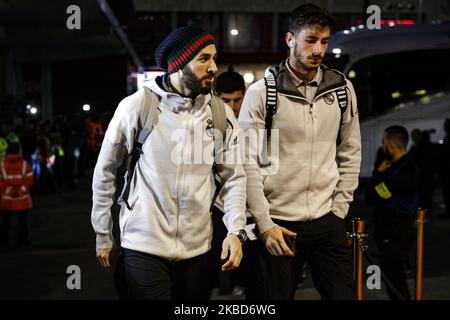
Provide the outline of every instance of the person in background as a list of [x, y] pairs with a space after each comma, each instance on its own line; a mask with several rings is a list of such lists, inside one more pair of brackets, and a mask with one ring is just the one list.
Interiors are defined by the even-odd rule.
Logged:
[[36, 139], [36, 150], [32, 156], [32, 167], [36, 182], [34, 185], [34, 191], [41, 195], [48, 195], [52, 192], [56, 190], [56, 184], [54, 178], [53, 171], [53, 167], [55, 160], [55, 156], [52, 152], [49, 138], [42, 132]]
[[17, 216], [19, 228], [18, 231], [18, 241], [19, 245], [29, 245], [28, 211], [32, 208], [32, 201], [30, 191], [33, 184], [33, 172], [30, 164], [23, 159], [20, 153], [20, 145], [14, 142], [9, 144], [6, 158], [0, 161], [0, 243], [4, 245], [8, 245], [8, 237], [10, 226], [11, 216]]
[[[413, 243], [414, 234], [413, 229], [413, 223], [416, 216], [419, 200], [419, 170], [413, 160], [412, 156], [407, 152], [408, 132], [403, 126], [391, 126], [385, 130], [383, 138], [383, 147], [386, 157], [373, 173], [372, 179], [366, 193], [367, 202], [375, 207], [374, 214], [375, 238], [379, 252], [381, 270], [400, 293], [404, 299], [411, 299], [407, 283], [406, 270], [407, 263]], [[392, 289], [388, 288], [388, 293], [391, 299], [401, 299]]]
[[227, 105], [231, 107], [237, 119], [238, 118], [242, 103], [245, 93], [245, 82], [243, 78], [239, 73], [232, 71], [228, 71], [219, 75], [215, 83], [215, 89], [214, 91], [215, 95], [222, 99]]

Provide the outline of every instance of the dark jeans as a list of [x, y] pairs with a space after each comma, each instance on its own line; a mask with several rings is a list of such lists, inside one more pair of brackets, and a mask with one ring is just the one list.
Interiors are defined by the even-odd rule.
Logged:
[[318, 219], [306, 222], [290, 222], [273, 220], [277, 224], [297, 233], [297, 240], [295, 244], [296, 257], [284, 257], [272, 256], [260, 241], [256, 264], [257, 266], [252, 275], [246, 293], [247, 299], [294, 299], [298, 277], [306, 261], [310, 268], [314, 284], [323, 299], [346, 299], [351, 300], [355, 299], [355, 290], [353, 276], [352, 250], [347, 243], [345, 221], [332, 213], [330, 213]]
[[18, 222], [18, 237], [19, 243], [24, 243], [28, 241], [28, 237], [29, 233], [27, 219], [28, 214], [28, 210], [22, 210], [20, 211], [1, 211], [0, 214], [1, 219], [0, 228], [0, 240], [5, 242], [8, 240], [8, 236], [11, 222], [11, 216], [13, 215], [17, 216]]
[[209, 299], [209, 288], [210, 263], [209, 252], [193, 258], [179, 261], [170, 261], [153, 255], [123, 248], [125, 272], [130, 299], [173, 300], [190, 300]]

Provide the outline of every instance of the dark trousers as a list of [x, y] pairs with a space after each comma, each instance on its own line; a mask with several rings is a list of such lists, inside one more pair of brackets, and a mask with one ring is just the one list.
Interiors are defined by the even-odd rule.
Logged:
[[224, 262], [221, 260], [222, 244], [228, 233], [228, 231], [225, 225], [222, 220], [224, 213], [216, 207], [214, 205], [212, 211], [213, 232], [213, 236], [211, 244], [211, 269], [213, 272], [211, 281], [212, 287], [218, 287], [220, 290], [220, 294], [226, 294], [230, 293], [233, 289], [234, 284], [233, 279], [232, 271], [221, 271], [221, 267]]
[[379, 215], [375, 217], [375, 236], [377, 245], [379, 252], [379, 257], [381, 270], [399, 293], [403, 296], [399, 297], [391, 288], [387, 287], [387, 291], [390, 298], [394, 300], [403, 298], [409, 300], [410, 294], [407, 282], [406, 269], [406, 265], [413, 245], [414, 239], [413, 218], [409, 217], [404, 217], [392, 215]]
[[[243, 253], [243, 257], [241, 261], [240, 266], [236, 269], [228, 271], [222, 271], [221, 267], [225, 262], [221, 260], [222, 244], [228, 233], [228, 231], [222, 219], [225, 214], [216, 207], [214, 205], [212, 211], [213, 231], [213, 235], [211, 253], [211, 267], [213, 271], [212, 288], [219, 287], [220, 291], [220, 294], [227, 294], [231, 292], [235, 286], [240, 286], [245, 287], [247, 284], [249, 272], [254, 268], [252, 266], [255, 260], [255, 253], [258, 240], [250, 241], [249, 239], [243, 243], [242, 247]], [[247, 219], [247, 224], [253, 223], [253, 219]]]
[[170, 261], [153, 255], [123, 248], [124, 260], [124, 264], [128, 290], [131, 299], [168, 300], [196, 300], [209, 298], [209, 284], [210, 264], [209, 252], [193, 258], [179, 261]]
[[28, 210], [21, 210], [19, 211], [0, 211], [0, 217], [1, 221], [0, 224], [0, 239], [5, 242], [7, 241], [11, 222], [11, 215], [17, 216], [18, 222], [18, 239], [20, 243], [28, 242], [28, 237], [29, 233], [27, 219], [28, 214]]
[[314, 284], [323, 299], [346, 299], [351, 300], [355, 299], [355, 290], [353, 276], [352, 251], [347, 242], [345, 221], [331, 212], [323, 217], [309, 222], [297, 222], [273, 221], [277, 224], [297, 233], [297, 240], [295, 244], [296, 257], [284, 257], [272, 256], [260, 241], [256, 264], [257, 266], [252, 275], [246, 293], [247, 299], [294, 299], [298, 279], [304, 263], [307, 262], [310, 268]]
[[122, 249], [121, 248], [122, 251], [119, 256], [119, 258], [115, 266], [114, 267], [114, 283], [118, 297], [121, 300], [129, 300], [130, 298], [130, 294], [128, 288], [126, 279], [126, 275], [124, 261], [124, 254]]

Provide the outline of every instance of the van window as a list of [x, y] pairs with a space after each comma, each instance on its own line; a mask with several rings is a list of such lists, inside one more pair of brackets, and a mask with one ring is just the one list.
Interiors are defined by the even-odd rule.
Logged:
[[339, 71], [344, 72], [345, 67], [348, 63], [349, 57], [347, 54], [341, 55], [337, 58], [335, 54], [330, 53], [326, 53], [324, 58], [323, 60], [323, 64], [327, 66], [328, 68], [335, 69]]
[[351, 68], [347, 70], [347, 77], [352, 81], [357, 95], [359, 112], [361, 119], [370, 116], [382, 113], [396, 105], [402, 102], [419, 98], [423, 96], [450, 89], [450, 49], [439, 49], [435, 50], [425, 50], [387, 54], [363, 59], [354, 64]]

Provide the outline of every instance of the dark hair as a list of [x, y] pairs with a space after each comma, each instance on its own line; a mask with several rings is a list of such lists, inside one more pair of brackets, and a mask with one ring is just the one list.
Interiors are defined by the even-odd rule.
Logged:
[[401, 126], [395, 125], [388, 127], [385, 131], [385, 135], [387, 140], [392, 143], [398, 146], [399, 147], [406, 148], [408, 143], [409, 139], [408, 131], [403, 127]]
[[19, 143], [15, 142], [13, 142], [8, 144], [7, 153], [10, 154], [16, 154], [20, 153], [20, 147]]
[[215, 84], [215, 90], [218, 94], [223, 93], [231, 93], [235, 91], [240, 91], [245, 92], [245, 83], [243, 77], [239, 73], [232, 71], [228, 71], [220, 74], [217, 78]]
[[313, 4], [303, 4], [294, 9], [290, 14], [289, 19], [289, 32], [295, 33], [299, 31], [304, 27], [310, 25], [318, 24], [324, 27], [332, 27], [335, 25], [335, 21], [332, 17], [327, 10], [321, 8]]

